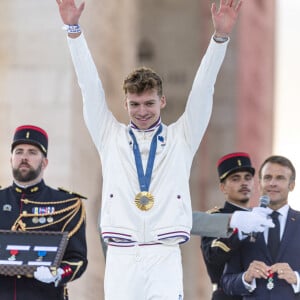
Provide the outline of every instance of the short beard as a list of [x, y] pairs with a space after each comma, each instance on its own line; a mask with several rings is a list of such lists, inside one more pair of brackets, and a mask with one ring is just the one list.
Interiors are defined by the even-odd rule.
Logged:
[[14, 179], [20, 182], [29, 182], [35, 180], [41, 173], [42, 167], [42, 163], [40, 163], [40, 165], [35, 170], [31, 168], [28, 172], [24, 174], [18, 169], [13, 169], [12, 171]]

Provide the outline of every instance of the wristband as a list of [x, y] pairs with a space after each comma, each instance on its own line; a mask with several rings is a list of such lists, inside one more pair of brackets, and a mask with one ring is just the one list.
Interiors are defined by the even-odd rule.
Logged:
[[213, 36], [214, 41], [218, 43], [223, 43], [227, 41], [228, 41], [229, 38], [227, 37], [219, 37]]
[[64, 30], [68, 32], [69, 33], [81, 33], [81, 28], [79, 24], [71, 25], [64, 24], [62, 28]]

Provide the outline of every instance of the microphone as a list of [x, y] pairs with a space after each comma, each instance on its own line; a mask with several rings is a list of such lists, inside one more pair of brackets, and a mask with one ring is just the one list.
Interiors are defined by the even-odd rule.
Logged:
[[266, 208], [266, 206], [267, 208], [270, 202], [270, 197], [267, 195], [262, 195], [259, 199], [260, 207]]
[[[270, 197], [267, 195], [262, 195], [259, 199], [259, 203], [260, 203], [259, 207], [265, 208], [268, 207], [268, 206], [270, 202]], [[250, 235], [250, 242], [255, 242], [257, 237], [257, 232], [251, 232]]]

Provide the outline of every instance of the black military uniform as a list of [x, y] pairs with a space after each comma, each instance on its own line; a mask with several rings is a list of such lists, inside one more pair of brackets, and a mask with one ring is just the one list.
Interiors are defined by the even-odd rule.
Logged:
[[[212, 300], [241, 300], [243, 297], [226, 295], [223, 291], [220, 285], [220, 280], [223, 273], [226, 262], [231, 258], [238, 249], [241, 244], [236, 231], [233, 231], [232, 235], [227, 238], [222, 238], [202, 237], [201, 242], [201, 248], [203, 257], [206, 265], [207, 271], [213, 285], [213, 289]], [[235, 172], [242, 171], [248, 171], [254, 175], [255, 171], [251, 164], [248, 154], [239, 152], [230, 154], [223, 157], [219, 160], [217, 165], [218, 169], [219, 178], [221, 182], [226, 179], [227, 176]], [[223, 208], [215, 208], [209, 211], [209, 213], [232, 213], [238, 210], [247, 210], [226, 201]]]
[[[206, 265], [207, 271], [213, 285], [213, 289], [214, 289], [212, 297], [213, 300], [241, 300], [243, 297], [237, 297], [229, 296], [225, 294], [220, 286], [220, 280], [224, 270], [225, 264], [231, 257], [234, 253], [236, 249], [238, 249], [241, 242], [238, 238], [237, 232], [233, 232], [229, 238], [220, 238], [202, 237], [201, 242], [201, 248], [204, 260]], [[241, 208], [234, 205], [226, 201], [223, 208], [210, 210], [210, 213], [232, 213], [237, 210], [242, 210]]]
[[[63, 300], [68, 299], [67, 294], [66, 283], [80, 277], [87, 267], [87, 249], [85, 233], [85, 210], [82, 201], [82, 196], [60, 189], [54, 189], [46, 185], [43, 180], [37, 184], [26, 188], [18, 186], [14, 183], [10, 186], [4, 189], [0, 190], [0, 230], [41, 231], [68, 232], [68, 241], [60, 267], [64, 271], [61, 279], [57, 287], [52, 283], [43, 283], [33, 277], [33, 273], [27, 276], [14, 276], [0, 275], [0, 300]], [[22, 141], [19, 143], [30, 143], [34, 144], [35, 140], [42, 141], [44, 148], [47, 149], [47, 144], [39, 134], [35, 132], [36, 128], [29, 126], [25, 126], [27, 133], [37, 134], [33, 140], [21, 140], [24, 134], [22, 130], [16, 132], [14, 141]]]

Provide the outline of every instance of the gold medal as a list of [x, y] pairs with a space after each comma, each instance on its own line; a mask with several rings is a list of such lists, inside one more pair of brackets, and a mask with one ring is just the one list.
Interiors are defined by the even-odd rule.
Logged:
[[139, 209], [143, 211], [147, 211], [151, 209], [154, 203], [154, 197], [150, 192], [146, 192], [144, 191], [138, 193], [135, 198], [135, 204]]

